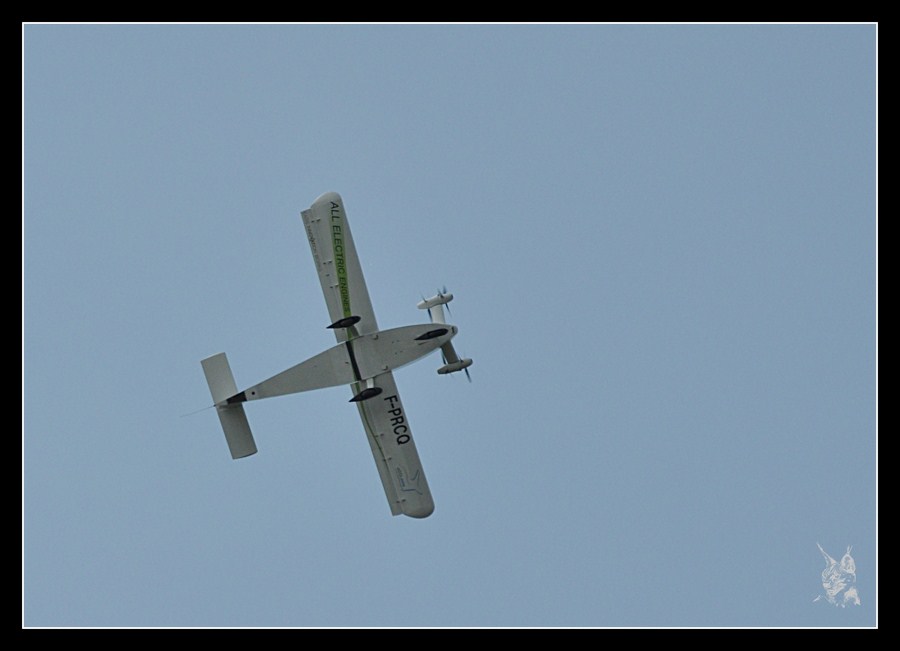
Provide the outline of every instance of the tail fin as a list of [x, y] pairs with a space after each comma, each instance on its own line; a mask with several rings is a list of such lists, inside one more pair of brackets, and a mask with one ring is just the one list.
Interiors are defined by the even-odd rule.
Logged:
[[229, 405], [226, 400], [238, 393], [236, 385], [225, 353], [220, 353], [200, 361], [210, 389], [232, 458], [236, 459], [257, 453], [257, 449], [241, 401]]

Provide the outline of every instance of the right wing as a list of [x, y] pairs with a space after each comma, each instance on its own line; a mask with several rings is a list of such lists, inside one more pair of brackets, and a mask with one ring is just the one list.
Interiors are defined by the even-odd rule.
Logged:
[[[346, 218], [342, 199], [337, 193], [329, 192], [316, 199], [310, 209], [302, 211], [302, 217], [332, 324], [353, 315], [361, 318], [354, 328], [359, 335], [377, 332], [378, 328], [360, 264]], [[336, 328], [334, 331], [338, 342], [346, 341], [349, 335], [350, 328]]]
[[[343, 201], [337, 193], [330, 192], [318, 197], [309, 209], [301, 213], [332, 325], [349, 317], [360, 317], [353, 327], [336, 327], [334, 332], [339, 344], [355, 337], [378, 332], [378, 327], [344, 209]], [[393, 515], [403, 514], [418, 518], [428, 517], [434, 510], [433, 501], [397, 390], [392, 373], [388, 371], [374, 377], [369, 381], [383, 390], [380, 394], [367, 400], [356, 402], [390, 507]], [[367, 384], [356, 381], [351, 386], [356, 396]], [[296, 386], [296, 377], [285, 376], [286, 386]], [[342, 375], [347, 371], [343, 368], [335, 375]]]
[[[382, 394], [356, 403], [366, 432], [391, 510], [393, 515], [403, 514], [421, 519], [428, 516], [434, 511], [434, 503], [425, 477], [408, 422], [400, 400], [392, 373], [388, 372], [374, 377], [374, 385], [382, 389]], [[365, 385], [357, 384], [353, 391], [358, 392]]]

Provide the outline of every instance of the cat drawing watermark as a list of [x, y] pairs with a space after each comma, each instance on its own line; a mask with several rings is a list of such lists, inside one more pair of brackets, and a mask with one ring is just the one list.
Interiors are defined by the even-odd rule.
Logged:
[[817, 545], [825, 560], [826, 566], [821, 575], [822, 585], [826, 594], [817, 596], [813, 601], [818, 601], [824, 597], [830, 603], [836, 606], [845, 607], [849, 605], [860, 605], [860, 601], [856, 587], [856, 569], [855, 562], [850, 553], [852, 546], [848, 546], [846, 552], [839, 562], [832, 558], [817, 542]]

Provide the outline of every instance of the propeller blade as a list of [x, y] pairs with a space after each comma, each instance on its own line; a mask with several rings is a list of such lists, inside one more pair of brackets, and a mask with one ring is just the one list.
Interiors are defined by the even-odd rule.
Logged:
[[[443, 285], [441, 289], [437, 291], [439, 295], [442, 299], [448, 292], [446, 285]], [[447, 310], [448, 316], [452, 317], [452, 313], [449, 307], [449, 302], [444, 304], [444, 308]]]
[[469, 383], [472, 383], [472, 381], [468, 368], [465, 368], [464, 371]]

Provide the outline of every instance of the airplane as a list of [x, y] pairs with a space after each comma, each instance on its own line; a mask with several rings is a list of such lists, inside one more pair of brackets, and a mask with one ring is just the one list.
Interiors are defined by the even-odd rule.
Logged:
[[459, 329], [445, 320], [444, 307], [454, 298], [445, 288], [432, 297], [419, 302], [416, 307], [428, 311], [431, 322], [383, 330], [378, 327], [347, 219], [342, 198], [335, 191], [320, 195], [301, 215], [324, 296], [337, 345], [251, 387], [238, 391], [225, 353], [219, 353], [200, 361], [233, 460], [256, 454], [257, 448], [244, 409], [246, 402], [346, 384], [352, 388], [353, 396], [350, 400], [358, 409], [392, 514], [424, 519], [433, 513], [434, 504], [392, 372], [440, 348], [444, 363], [436, 372], [443, 375], [464, 371], [468, 377], [472, 359], [459, 357], [451, 342]]

